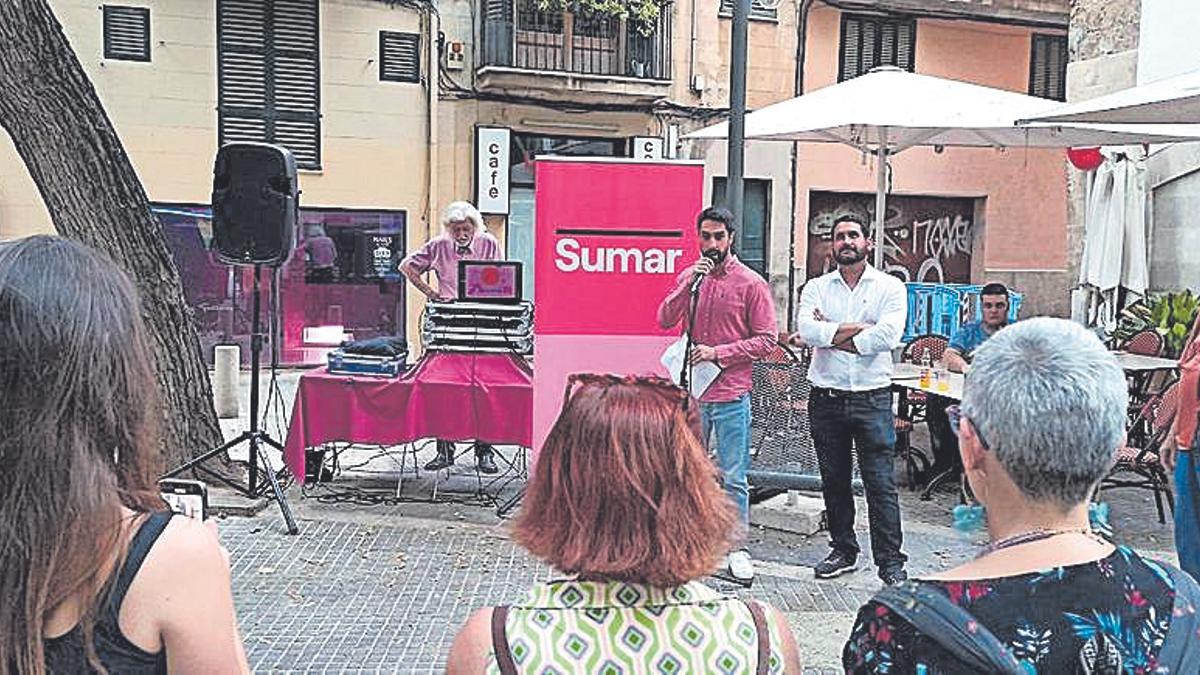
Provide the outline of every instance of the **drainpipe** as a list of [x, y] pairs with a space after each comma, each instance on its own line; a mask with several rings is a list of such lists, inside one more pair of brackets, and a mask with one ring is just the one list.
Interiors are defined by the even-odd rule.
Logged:
[[427, 68], [427, 113], [428, 117], [427, 134], [427, 170], [428, 178], [425, 215], [428, 237], [436, 236], [438, 200], [437, 187], [438, 143], [438, 110], [440, 51], [440, 17], [430, 9], [426, 9], [423, 13], [425, 17], [428, 49]]
[[794, 83], [794, 95], [799, 96], [803, 94], [804, 72], [806, 52], [807, 23], [810, 10], [814, 0], [799, 0], [797, 14], [797, 42], [795, 62], [796, 68]]
[[[807, 23], [810, 10], [814, 0], [799, 0], [797, 7], [797, 42], [795, 62], [796, 66], [794, 82], [795, 96], [803, 95], [804, 72], [806, 52]], [[795, 307], [796, 299], [795, 284], [796, 224], [793, 220], [789, 233], [788, 296], [787, 307], [787, 328], [789, 333], [795, 331]], [[796, 212], [796, 175], [798, 167], [798, 142], [793, 142], [791, 149], [791, 168], [789, 184], [793, 205], [793, 219]]]
[[690, 32], [689, 55], [688, 78], [688, 87], [689, 91], [695, 91], [694, 87], [695, 77], [697, 30], [697, 9], [699, 0], [691, 0], [690, 5]]

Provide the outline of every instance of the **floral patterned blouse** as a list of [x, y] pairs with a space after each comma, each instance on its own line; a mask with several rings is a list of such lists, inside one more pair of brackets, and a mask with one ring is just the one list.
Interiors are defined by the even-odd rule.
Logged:
[[[928, 586], [938, 589], [992, 631], [1030, 673], [1071, 674], [1115, 673], [1138, 674], [1156, 672], [1158, 655], [1171, 620], [1175, 594], [1168, 572], [1156, 562], [1144, 559], [1130, 549], [1120, 546], [1110, 555], [1095, 562], [994, 579], [963, 581], [921, 581]], [[957, 674], [970, 672], [958, 659], [879, 603], [870, 601], [861, 608], [843, 652], [843, 665], [847, 674]]]

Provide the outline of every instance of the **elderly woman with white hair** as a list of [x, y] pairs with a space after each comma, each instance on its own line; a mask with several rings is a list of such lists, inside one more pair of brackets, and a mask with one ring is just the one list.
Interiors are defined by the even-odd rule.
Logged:
[[1200, 673], [1200, 641], [1195, 639], [1197, 584], [1171, 565], [1144, 558], [1129, 548], [1113, 544], [1092, 530], [1088, 505], [1124, 440], [1127, 391], [1123, 370], [1096, 337], [1078, 325], [1059, 319], [1037, 318], [1005, 327], [980, 347], [966, 378], [962, 404], [947, 411], [957, 431], [965, 474], [981, 504], [975, 508], [991, 542], [973, 560], [948, 571], [881, 591], [861, 609], [842, 655], [846, 673]]
[[[481, 214], [472, 204], [464, 201], [456, 201], [447, 206], [442, 218], [443, 232], [403, 259], [398, 267], [411, 284], [433, 302], [448, 302], [457, 299], [459, 260], [498, 260], [502, 258], [499, 241], [486, 231]], [[437, 456], [423, 467], [431, 472], [454, 465], [455, 444], [441, 438], [437, 442]], [[476, 466], [480, 472], [491, 474], [498, 473], [492, 446], [482, 443], [475, 443]], [[437, 279], [436, 289], [428, 284], [421, 276], [431, 271]]]

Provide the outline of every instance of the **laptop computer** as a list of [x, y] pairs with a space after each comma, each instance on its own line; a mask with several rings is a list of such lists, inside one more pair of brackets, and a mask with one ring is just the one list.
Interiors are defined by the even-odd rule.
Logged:
[[490, 261], [460, 260], [458, 264], [458, 300], [464, 302], [511, 304], [521, 303], [522, 298], [522, 263], [518, 261]]

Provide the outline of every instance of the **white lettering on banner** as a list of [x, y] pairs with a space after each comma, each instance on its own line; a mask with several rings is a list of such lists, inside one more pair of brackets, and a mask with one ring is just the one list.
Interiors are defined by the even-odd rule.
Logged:
[[505, 128], [478, 127], [477, 132], [476, 145], [477, 161], [476, 172], [477, 192], [476, 197], [477, 207], [481, 213], [492, 214], [507, 214], [509, 210], [509, 165], [510, 131]]
[[626, 273], [675, 274], [677, 261], [684, 252], [678, 249], [603, 247], [594, 247], [582, 246], [575, 238], [561, 238], [556, 245], [555, 265], [561, 272], [615, 272]]

